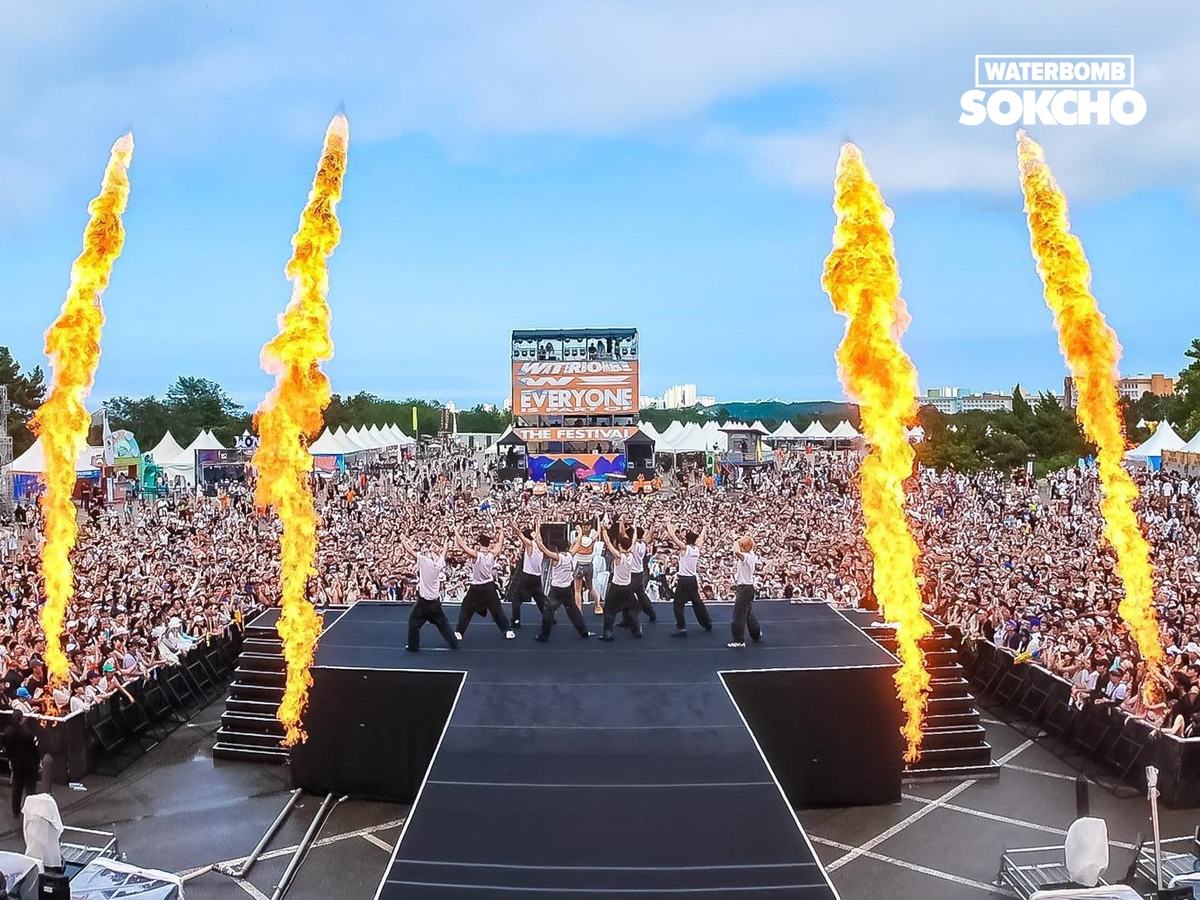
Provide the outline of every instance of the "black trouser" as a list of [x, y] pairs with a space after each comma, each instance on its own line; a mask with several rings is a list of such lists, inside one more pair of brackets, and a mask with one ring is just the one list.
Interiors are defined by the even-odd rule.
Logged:
[[586, 625], [582, 615], [574, 600], [574, 591], [572, 586], [559, 587], [551, 586], [550, 592], [542, 611], [540, 637], [544, 640], [549, 638], [557, 609], [561, 606], [565, 609], [567, 616], [581, 637], [587, 637], [588, 633]]
[[732, 637], [734, 642], [744, 643], [746, 630], [748, 626], [751, 639], [757, 641], [761, 636], [761, 628], [752, 608], [756, 589], [751, 585], [737, 585], [735, 589], [735, 598], [732, 623]]
[[528, 573], [521, 570], [513, 574], [514, 586], [511, 596], [512, 612], [513, 621], [519, 621], [521, 617], [520, 611], [523, 603], [532, 599], [540, 612], [544, 611], [547, 599], [543, 591], [541, 576]]
[[439, 599], [427, 599], [418, 595], [418, 598], [410, 613], [408, 628], [408, 636], [407, 649], [414, 651], [418, 650], [420, 645], [420, 630], [426, 622], [432, 623], [452, 649], [456, 649], [458, 644]]
[[499, 593], [494, 582], [487, 583], [470, 585], [463, 599], [456, 630], [460, 634], [465, 634], [471, 618], [477, 614], [482, 616], [490, 613], [500, 631], [508, 631], [510, 624], [501, 604]]
[[14, 767], [12, 771], [12, 811], [14, 816], [20, 816], [24, 798], [29, 795], [37, 793], [38, 772], [36, 769], [28, 770], [21, 767]]
[[699, 593], [698, 581], [695, 576], [680, 575], [677, 579], [673, 604], [676, 626], [680, 630], [686, 630], [684, 611], [688, 602], [692, 603], [694, 611], [698, 624], [706, 630], [711, 630], [712, 626], [711, 619], [704, 602]]
[[[631, 572], [631, 582], [630, 586], [637, 606], [640, 610], [652, 623], [657, 617], [645, 588], [646, 572]], [[627, 612], [622, 618], [622, 627], [633, 621]]]
[[641, 636], [642, 631], [638, 619], [638, 604], [633, 592], [631, 584], [622, 585], [614, 583], [610, 583], [607, 589], [603, 604], [603, 631], [605, 635], [612, 635], [614, 623], [617, 614], [623, 612], [631, 618], [634, 636]]

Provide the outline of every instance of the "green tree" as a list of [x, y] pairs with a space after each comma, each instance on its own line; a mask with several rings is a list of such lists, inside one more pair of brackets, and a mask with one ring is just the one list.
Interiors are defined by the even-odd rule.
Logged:
[[228, 447], [234, 438], [250, 427], [251, 417], [242, 406], [232, 399], [218, 383], [204, 378], [192, 376], [180, 376], [168, 388], [163, 402], [169, 412], [170, 429], [177, 441], [186, 446], [203, 430], [210, 430]]
[[[172, 426], [172, 411], [165, 403], [154, 396], [139, 399], [121, 396], [106, 401], [103, 405], [108, 412], [110, 427], [114, 429], [124, 429], [134, 433], [143, 452], [151, 450]], [[173, 436], [178, 440], [182, 440], [177, 432]]]
[[1194, 339], [1184, 354], [1191, 362], [1180, 372], [1175, 386], [1176, 396], [1173, 402], [1166, 405], [1165, 411], [1169, 412], [1174, 425], [1186, 436], [1191, 436], [1200, 431], [1200, 338]]
[[46, 389], [44, 373], [39, 365], [23, 374], [20, 366], [7, 347], [0, 346], [0, 384], [7, 389], [10, 408], [6, 429], [13, 440], [13, 456], [18, 456], [32, 445], [34, 438], [27, 425], [33, 414], [45, 399]]

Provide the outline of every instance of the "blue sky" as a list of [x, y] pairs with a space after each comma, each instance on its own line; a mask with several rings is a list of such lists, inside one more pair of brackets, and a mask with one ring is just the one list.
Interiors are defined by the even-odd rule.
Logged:
[[211, 376], [252, 408], [270, 384], [257, 358], [290, 294], [282, 271], [330, 114], [344, 101], [351, 124], [351, 153], [341, 217], [345, 234], [330, 266], [336, 357], [327, 367], [336, 391], [498, 402], [507, 392], [507, 334], [511, 328], [632, 324], [642, 331], [642, 393], [689, 381], [723, 399], [841, 397], [833, 355], [843, 327], [818, 284], [832, 229], [831, 181], [840, 141], [856, 140], [896, 215], [895, 237], [912, 324], [903, 341], [927, 386], [1060, 388], [1064, 370], [1030, 254], [1016, 175], [1013, 128], [958, 125], [959, 95], [972, 86], [975, 53], [1133, 53], [1149, 113], [1136, 127], [1034, 127], [1072, 204], [1072, 219], [1094, 265], [1096, 295], [1125, 347], [1122, 372], [1179, 371], [1183, 349], [1200, 331], [1194, 288], [1198, 185], [1200, 12], [1182, 4], [1148, 14], [1126, 3], [1058, 4], [1018, 0], [983, 11], [948, 2], [534, 2], [318, 4], [170, 3], [152, 0], [83, 4], [53, 1], [7, 7], [0, 33], [0, 110], [11, 127], [0, 149], [1, 338], [26, 366], [41, 361], [41, 335], [58, 310], [111, 141], [132, 125], [136, 140], [126, 246], [104, 300], [107, 317], [95, 397], [160, 393], [178, 373]]

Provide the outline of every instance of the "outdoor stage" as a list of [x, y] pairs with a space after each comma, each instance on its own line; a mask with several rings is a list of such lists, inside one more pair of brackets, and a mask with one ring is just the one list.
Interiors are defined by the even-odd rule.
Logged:
[[659, 620], [640, 641], [621, 628], [614, 644], [580, 640], [562, 615], [549, 645], [534, 643], [533, 609], [516, 641], [505, 641], [490, 620], [475, 619], [459, 652], [450, 652], [430, 626], [419, 655], [403, 651], [409, 607], [360, 602], [324, 633], [314, 668], [308, 743], [293, 750], [294, 781], [312, 791], [404, 797], [431, 758], [378, 897], [476, 897], [484, 886], [489, 897], [623, 893], [730, 893], [740, 897], [836, 897], [792, 808], [898, 802], [901, 793], [901, 713], [891, 680], [897, 661], [844, 617], [824, 604], [759, 601], [755, 608], [764, 630], [764, 642], [741, 651], [727, 649], [731, 605], [711, 605], [716, 629], [709, 635], [692, 623], [687, 639], [673, 638], [669, 604], [656, 604]]

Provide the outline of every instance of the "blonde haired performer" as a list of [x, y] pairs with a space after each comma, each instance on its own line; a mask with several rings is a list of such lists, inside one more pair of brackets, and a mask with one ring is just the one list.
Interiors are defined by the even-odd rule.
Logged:
[[754, 551], [754, 540], [748, 535], [743, 535], [734, 544], [735, 564], [734, 582], [735, 586], [735, 600], [731, 627], [732, 631], [732, 640], [727, 646], [733, 649], [745, 649], [745, 634], [748, 626], [751, 640], [757, 643], [761, 640], [762, 632], [760, 625], [752, 610], [755, 593], [754, 580], [758, 559]]

